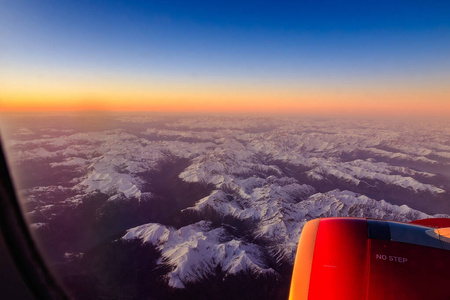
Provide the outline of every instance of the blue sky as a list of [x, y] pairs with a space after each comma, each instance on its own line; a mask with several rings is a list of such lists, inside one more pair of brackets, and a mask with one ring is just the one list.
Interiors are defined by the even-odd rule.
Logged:
[[66, 77], [71, 79], [90, 76], [141, 81], [194, 82], [196, 86], [220, 84], [259, 86], [268, 83], [293, 89], [297, 86], [329, 89], [337, 88], [416, 85], [421, 84], [442, 87], [450, 78], [450, 1], [295, 1], [289, 2], [251, 1], [41, 1], [3, 0], [0, 4], [0, 64], [10, 78], [25, 76], [56, 78]]

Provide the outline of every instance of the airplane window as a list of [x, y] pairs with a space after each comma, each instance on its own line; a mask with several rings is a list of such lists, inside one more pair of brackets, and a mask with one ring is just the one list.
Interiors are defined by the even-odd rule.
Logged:
[[[0, 114], [1, 142], [5, 157], [1, 179], [2, 230], [10, 250], [31, 291], [42, 299], [287, 299], [299, 236], [307, 220], [328, 217], [355, 217], [404, 222], [428, 218], [450, 218], [450, 77], [450, 5], [445, 2], [403, 5], [399, 0], [370, 6], [350, 1], [324, 4], [301, 1], [297, 3], [206, 2], [156, 1], [45, 1], [41, 4], [6, 0], [0, 2]], [[407, 240], [400, 225], [388, 228], [385, 221], [367, 220], [377, 230], [369, 231], [369, 238]]]

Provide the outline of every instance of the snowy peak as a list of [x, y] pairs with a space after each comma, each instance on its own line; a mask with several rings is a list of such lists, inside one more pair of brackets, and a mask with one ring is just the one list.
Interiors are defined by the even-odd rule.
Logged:
[[255, 271], [259, 273], [275, 272], [264, 265], [263, 254], [257, 245], [253, 244], [249, 244], [234, 238], [228, 234], [224, 228], [211, 228], [211, 223], [203, 221], [178, 229], [171, 228], [158, 224], [147, 224], [135, 228], [129, 229], [122, 239], [139, 239], [146, 243], [150, 243], [156, 246], [161, 250], [162, 256], [167, 263], [175, 267], [167, 276], [169, 285], [179, 288], [183, 288], [185, 283], [194, 281], [206, 276], [210, 273], [220, 264], [223, 270], [230, 274], [235, 274], [241, 271], [248, 270]]
[[182, 288], [186, 282], [198, 280], [209, 273], [219, 264], [231, 275], [243, 270], [251, 270], [259, 273], [274, 272], [266, 263], [263, 258], [265, 253], [269, 253], [277, 263], [284, 261], [293, 263], [300, 233], [306, 222], [314, 218], [347, 216], [372, 218], [408, 222], [413, 220], [434, 217], [450, 217], [446, 215], [438, 215], [432, 216], [412, 209], [405, 205], [397, 206], [348, 191], [334, 190], [326, 193], [316, 193], [297, 203], [292, 198], [292, 194], [267, 194], [264, 200], [251, 198], [246, 213], [228, 198], [223, 191], [217, 191], [199, 201], [193, 209], [197, 211], [206, 211], [210, 209], [214, 209], [221, 214], [246, 219], [250, 218], [255, 225], [252, 235], [254, 242], [250, 243], [235, 235], [228, 230], [229, 225], [223, 224], [219, 227], [213, 227], [212, 222], [202, 221], [177, 229], [158, 224], [146, 224], [128, 230], [122, 239], [139, 239], [145, 243], [151, 243], [159, 248], [165, 261], [174, 266], [173, 270], [167, 275], [170, 286]]

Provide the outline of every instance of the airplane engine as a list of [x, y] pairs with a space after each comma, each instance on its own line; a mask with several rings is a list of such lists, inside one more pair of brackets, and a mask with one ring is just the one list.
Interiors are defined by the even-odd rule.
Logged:
[[289, 300], [315, 300], [322, 299], [363, 300], [439, 299], [446, 300], [450, 299], [450, 219], [428, 219], [407, 223], [361, 218], [322, 218], [309, 221], [304, 227], [299, 241], [289, 296]]

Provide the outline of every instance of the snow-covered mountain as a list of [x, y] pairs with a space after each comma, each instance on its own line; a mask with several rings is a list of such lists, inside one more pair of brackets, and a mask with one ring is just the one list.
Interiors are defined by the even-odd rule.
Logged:
[[43, 239], [50, 257], [59, 262], [69, 257], [82, 257], [100, 244], [104, 247], [116, 247], [114, 243], [127, 243], [133, 241], [153, 247], [159, 256], [155, 264], [168, 269], [161, 276], [169, 287], [186, 288], [217, 273], [218, 268], [228, 277], [248, 271], [265, 276], [282, 277], [282, 265], [292, 266], [299, 236], [305, 223], [314, 218], [337, 216], [354, 216], [403, 221], [439, 216], [447, 217], [450, 212], [450, 127], [448, 121], [436, 122], [294, 118], [227, 116], [167, 116], [155, 114], [133, 116], [122, 114], [81, 126], [75, 118], [65, 117], [60, 120], [61, 128], [53, 128], [54, 119], [44, 119], [38, 124], [24, 122], [6, 132], [8, 153], [13, 164], [25, 211], [35, 234]]
[[[194, 207], [188, 208], [203, 211], [208, 209], [215, 210], [223, 216], [230, 215], [239, 219], [248, 220], [255, 225], [251, 234], [243, 239], [239, 239], [239, 233], [224, 224], [216, 228], [211, 222], [203, 221], [177, 229], [154, 223], [146, 224], [128, 230], [122, 239], [139, 239], [144, 243], [149, 243], [161, 250], [162, 256], [161, 263], [168, 263], [176, 267], [167, 274], [169, 285], [180, 288], [184, 282], [194, 281], [212, 272], [219, 263], [227, 273], [233, 274], [244, 269], [250, 269], [256, 273], [274, 272], [264, 260], [264, 253], [268, 253], [278, 260], [286, 260], [293, 265], [299, 235], [306, 222], [314, 218], [348, 216], [392, 220], [403, 222], [433, 217], [405, 206], [398, 206], [390, 204], [382, 200], [378, 201], [352, 192], [335, 190], [325, 193], [317, 193], [300, 202], [295, 202], [298, 187], [287, 186], [283, 187], [270, 185], [263, 188], [257, 188], [249, 199], [246, 207], [229, 200], [223, 192], [215, 192], [211, 195], [199, 201]], [[443, 214], [434, 217], [450, 217]], [[255, 242], [246, 242], [251, 239]]]

